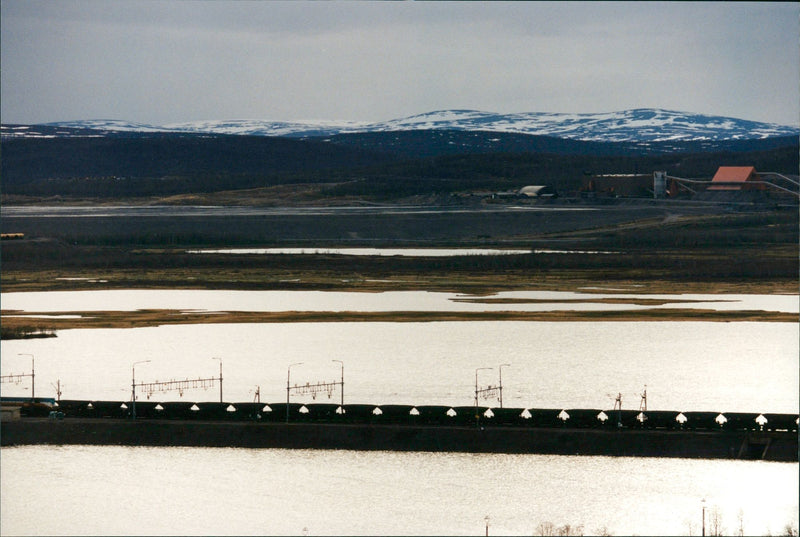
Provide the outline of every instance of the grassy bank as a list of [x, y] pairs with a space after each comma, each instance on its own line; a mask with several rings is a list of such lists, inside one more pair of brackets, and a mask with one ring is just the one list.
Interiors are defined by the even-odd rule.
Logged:
[[[611, 311], [483, 312], [402, 311], [384, 312], [304, 312], [300, 311], [268, 312], [217, 312], [209, 313], [192, 311], [162, 310], [63, 312], [68, 318], [47, 318], [48, 330], [100, 328], [133, 328], [181, 324], [330, 322], [432, 322], [455, 321], [539, 321], [554, 322], [577, 321], [596, 322], [627, 321], [695, 321], [724, 322], [744, 321], [755, 322], [797, 322], [797, 314], [757, 311], [721, 311], [681, 308], [677, 307], [666, 309], [653, 309], [629, 311]], [[15, 312], [3, 311], [4, 340], [7, 328], [11, 334], [30, 323], [30, 317], [14, 317]], [[25, 316], [36, 316], [37, 312], [26, 312]]]
[[647, 294], [700, 293], [777, 294], [798, 294], [797, 278], [745, 278], [680, 280], [664, 274], [653, 274], [644, 278], [636, 268], [612, 273], [599, 269], [540, 271], [503, 271], [465, 274], [445, 271], [418, 273], [387, 271], [332, 271], [321, 267], [315, 270], [197, 268], [193, 269], [94, 269], [86, 268], [74, 270], [9, 270], [2, 273], [2, 292], [88, 290], [127, 289], [203, 289], [226, 290], [311, 290], [372, 292], [395, 291], [434, 291], [484, 295], [504, 291], [573, 291], [598, 289], [602, 291]]

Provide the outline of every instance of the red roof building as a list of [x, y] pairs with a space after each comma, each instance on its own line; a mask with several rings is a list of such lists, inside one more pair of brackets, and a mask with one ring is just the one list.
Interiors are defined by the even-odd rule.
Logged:
[[750, 166], [739, 167], [729, 166], [723, 166], [718, 168], [717, 172], [713, 178], [712, 183], [706, 190], [721, 191], [760, 190], [764, 190], [765, 185], [760, 182], [760, 178], [754, 167]]

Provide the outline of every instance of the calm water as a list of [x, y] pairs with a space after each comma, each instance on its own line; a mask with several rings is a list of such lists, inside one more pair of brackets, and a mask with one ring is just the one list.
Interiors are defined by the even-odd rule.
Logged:
[[798, 469], [797, 464], [735, 461], [518, 455], [454, 454], [210, 448], [38, 447], [3, 448], [0, 532], [5, 535], [131, 535], [483, 535], [488, 515], [491, 535], [536, 535], [539, 523], [582, 525], [587, 536], [605, 529], [615, 535], [700, 535], [702, 520], [702, 499], [706, 500], [706, 526], [715, 514], [729, 536], [742, 527], [745, 535], [781, 534], [786, 524], [797, 526]]
[[404, 214], [412, 215], [468, 213], [541, 212], [553, 213], [558, 212], [590, 212], [600, 210], [594, 207], [552, 206], [506, 206], [500, 205], [489, 207], [431, 206], [400, 206], [396, 205], [380, 206], [308, 207], [260, 207], [238, 206], [188, 206], [153, 205], [143, 206], [0, 206], [0, 217], [63, 217], [84, 218], [107, 217], [141, 218], [156, 217], [194, 217], [296, 215], [371, 215]]
[[[225, 291], [203, 290], [106, 290], [5, 293], [1, 295], [2, 309], [36, 312], [97, 311], [112, 309], [118, 311], [154, 308], [163, 309], [219, 311], [492, 311], [539, 311], [638, 310], [668, 308], [687, 308], [721, 310], [758, 310], [800, 313], [800, 301], [797, 295], [715, 294], [652, 294], [620, 293], [619, 290], [596, 288], [586, 292], [530, 291], [503, 292], [483, 297], [440, 292], [398, 291], [374, 293], [362, 292], [300, 291]], [[628, 299], [661, 299], [669, 301], [663, 305], [603, 304], [582, 301], [595, 300], [603, 298]], [[480, 302], [485, 299], [515, 299], [545, 301], [534, 303], [495, 304]]]
[[[700, 534], [701, 499], [706, 498], [707, 516], [717, 512], [728, 534], [737, 533], [741, 521], [745, 534], [778, 534], [798, 517], [798, 464], [756, 462], [587, 457], [281, 450], [35, 446], [4, 448], [0, 457], [0, 534], [27, 534], [483, 534], [487, 514], [492, 534], [535, 534], [540, 523], [583, 525], [588, 535], [605, 527], [614, 534]], [[338, 380], [344, 361], [345, 403], [471, 405], [477, 367], [494, 367], [479, 374], [479, 385], [497, 384], [497, 365], [512, 364], [503, 368], [504, 402], [508, 407], [611, 408], [617, 392], [623, 393], [623, 408], [639, 408], [639, 395], [646, 384], [650, 409], [774, 412], [798, 411], [798, 323], [621, 322], [611, 323], [533, 322], [434, 322], [430, 323], [317, 323], [190, 325], [132, 329], [65, 330], [52, 339], [0, 341], [3, 374], [30, 372], [30, 353], [36, 357], [36, 396], [55, 397], [54, 383], [60, 379], [64, 399], [129, 399], [132, 363], [152, 360], [136, 366], [136, 382], [217, 376], [222, 358], [225, 401], [251, 401], [258, 385], [262, 402], [285, 402], [288, 364], [293, 383]], [[261, 308], [286, 309], [330, 308], [331, 294], [287, 294], [123, 291], [119, 292], [2, 294], [3, 308], [53, 312], [160, 307], [215, 310]], [[350, 308], [406, 306], [427, 309], [456, 304], [447, 294], [343, 294], [353, 298], [368, 297]], [[778, 310], [796, 303], [797, 297], [743, 297], [702, 295], [718, 306], [750, 309], [753, 302]], [[216, 401], [218, 389], [162, 395], [158, 400]], [[28, 396], [30, 385], [3, 384], [3, 395]], [[292, 401], [317, 402], [308, 397], [293, 396]]]
[[[53, 386], [60, 378], [64, 399], [129, 399], [132, 363], [151, 359], [151, 363], [136, 365], [137, 382], [218, 376], [219, 358], [223, 360], [224, 398], [230, 401], [250, 401], [259, 385], [263, 402], [284, 402], [288, 365], [303, 362], [290, 370], [292, 383], [339, 380], [341, 359], [344, 363], [346, 403], [472, 405], [476, 368], [493, 367], [494, 371], [479, 371], [480, 386], [498, 383], [498, 364], [512, 364], [503, 368], [504, 402], [508, 407], [613, 408], [613, 398], [621, 391], [625, 408], [639, 408], [639, 395], [646, 384], [650, 409], [773, 412], [796, 412], [798, 407], [798, 327], [796, 323], [626, 322], [483, 322], [383, 323], [323, 323], [178, 325], [131, 329], [62, 330], [57, 338], [1, 341], [3, 375], [30, 371], [32, 353], [36, 363], [36, 394], [54, 396]], [[218, 401], [218, 390], [184, 393], [183, 399]], [[4, 395], [29, 395], [29, 383], [3, 385]], [[168, 393], [163, 400], [180, 399], [177, 393]]]
[[545, 254], [580, 253], [585, 254], [610, 254], [615, 252], [603, 251], [587, 251], [543, 249], [527, 250], [499, 249], [474, 249], [460, 248], [456, 249], [418, 248], [317, 248], [250, 248], [242, 249], [230, 248], [228, 249], [216, 249], [190, 250], [189, 253], [222, 254], [240, 255], [245, 254], [278, 254], [303, 255], [328, 254], [362, 256], [440, 257], [447, 257], [460, 256], [530, 254], [530, 253]]
[[423, 249], [401, 248], [337, 248], [333, 249], [325, 248], [263, 248], [249, 249], [218, 249], [192, 250], [188, 253], [219, 253], [235, 255], [250, 254], [282, 254], [299, 255], [328, 254], [366, 256], [391, 256], [414, 257], [424, 256], [431, 257], [448, 257], [462, 255], [496, 255], [529, 254], [532, 250], [473, 249], [445, 249], [427, 248]]

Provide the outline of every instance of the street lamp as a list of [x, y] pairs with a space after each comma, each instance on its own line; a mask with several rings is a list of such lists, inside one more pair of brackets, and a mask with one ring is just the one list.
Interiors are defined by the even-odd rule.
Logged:
[[35, 380], [34, 355], [27, 353], [18, 353], [18, 355], [23, 356], [30, 356], [32, 361], [31, 382], [32, 383], [31, 388], [31, 397], [32, 403], [35, 399]]
[[219, 365], [220, 371], [219, 375], [220, 393], [220, 403], [224, 402], [223, 401], [223, 396], [222, 375], [222, 358], [217, 357], [213, 357], [212, 360], [219, 360]]
[[701, 500], [702, 508], [702, 536], [705, 536], [705, 505], [706, 501], [704, 498]]
[[501, 410], [503, 407], [503, 403], [502, 392], [503, 388], [502, 381], [502, 367], [506, 366], [510, 368], [511, 364], [501, 364], [499, 367], [499, 402]]
[[342, 414], [344, 414], [344, 375], [343, 373], [344, 369], [344, 365], [342, 360], [337, 360], [335, 359], [331, 361], [340, 363], [341, 367], [341, 380], [340, 384], [341, 390], [341, 401], [340, 405]]
[[286, 415], [286, 423], [289, 424], [289, 416], [290, 394], [290, 371], [293, 366], [297, 365], [301, 365], [304, 363], [293, 363], [288, 366], [287, 373], [287, 392]]
[[135, 365], [145, 363], [151, 362], [151, 360], [144, 360], [142, 361], [137, 361], [132, 364], [132, 419], [136, 420], [136, 405], [135, 384]]

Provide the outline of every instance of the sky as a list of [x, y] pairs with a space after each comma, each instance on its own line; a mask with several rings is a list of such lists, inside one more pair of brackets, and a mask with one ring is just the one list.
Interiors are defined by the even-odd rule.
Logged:
[[36, 123], [90, 119], [115, 119], [159, 125], [177, 122], [239, 119], [384, 121], [438, 110], [467, 109], [501, 113], [542, 112], [565, 113], [599, 113], [641, 108], [657, 108], [800, 126], [800, 2], [349, 2], [62, 0], [0, 0], [0, 118], [3, 123]]

